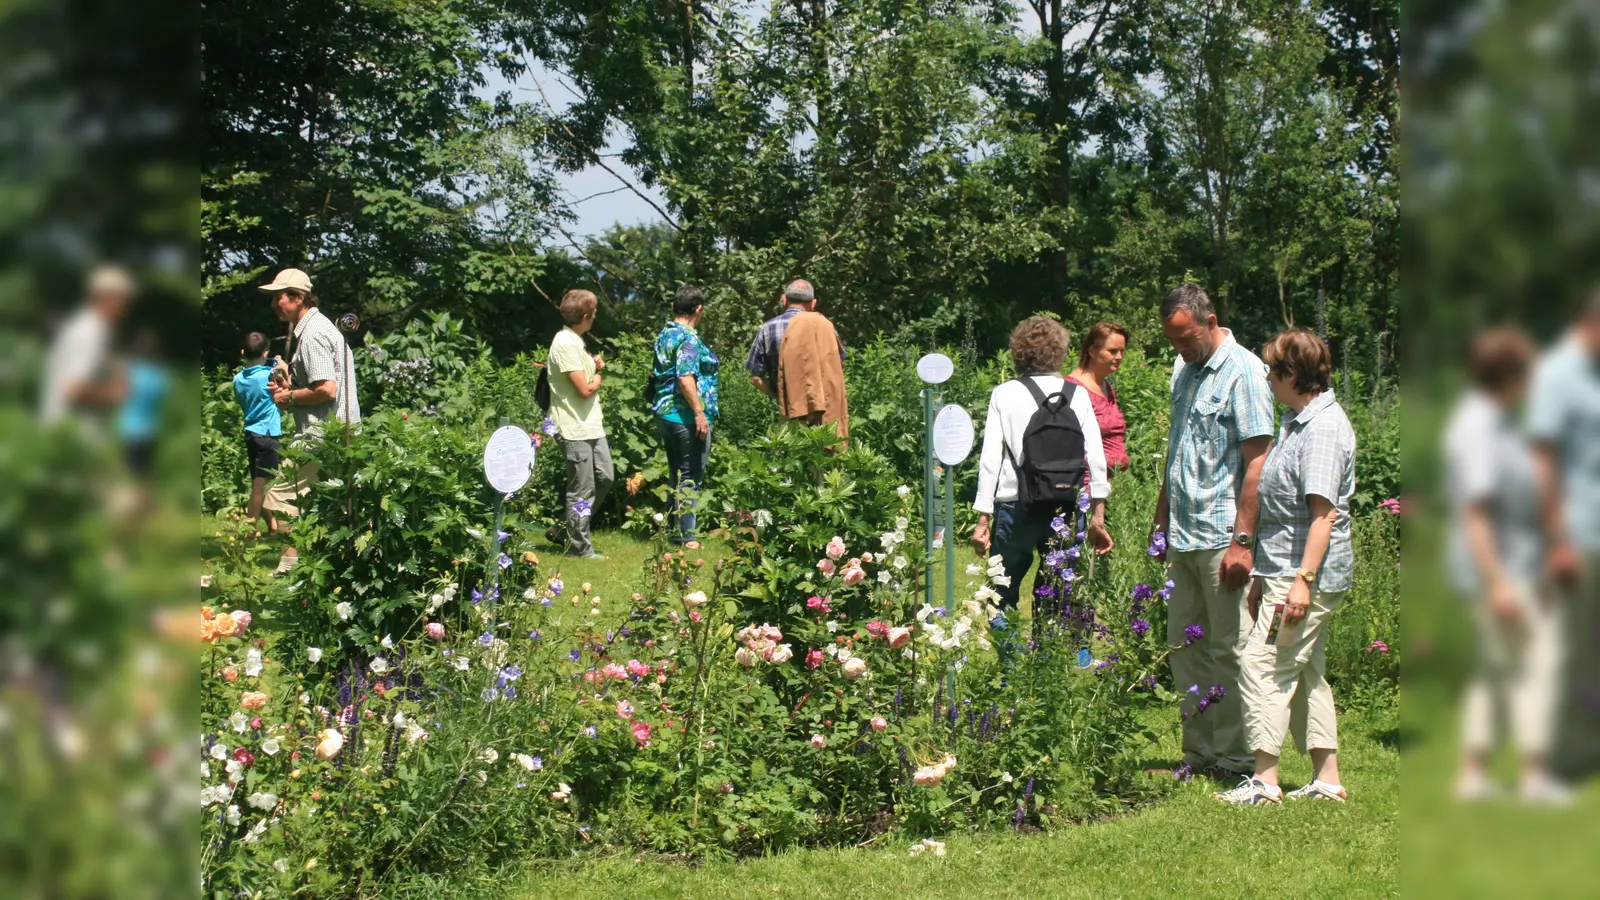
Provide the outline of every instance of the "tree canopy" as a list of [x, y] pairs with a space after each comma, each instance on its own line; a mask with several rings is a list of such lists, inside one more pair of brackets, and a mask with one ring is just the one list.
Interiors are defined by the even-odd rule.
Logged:
[[[293, 264], [310, 270], [331, 306], [359, 310], [372, 328], [391, 328], [423, 309], [453, 312], [506, 355], [544, 343], [557, 325], [552, 302], [569, 287], [591, 287], [602, 297], [601, 333], [652, 326], [675, 284], [692, 279], [708, 288], [712, 339], [746, 340], [788, 278], [808, 277], [847, 338], [882, 334], [925, 345], [999, 346], [1018, 317], [1046, 310], [1075, 325], [1115, 317], [1153, 343], [1155, 305], [1166, 286], [1189, 277], [1210, 289], [1226, 322], [1252, 342], [1291, 322], [1325, 333], [1342, 361], [1363, 371], [1392, 372], [1398, 256], [1398, 184], [1395, 168], [1398, 3], [1213, 0], [987, 0], [780, 0], [768, 4], [643, 0], [347, 0], [234, 0], [204, 5], [204, 261], [207, 356], [230, 356], [239, 330], [272, 324], [252, 287], [267, 270]], [[663, 197], [659, 222], [576, 238], [562, 175], [599, 164]], [[557, 110], [543, 84], [556, 77], [578, 97]], [[518, 89], [489, 96], [490, 72]], [[618, 159], [600, 155], [617, 135], [625, 144]]]

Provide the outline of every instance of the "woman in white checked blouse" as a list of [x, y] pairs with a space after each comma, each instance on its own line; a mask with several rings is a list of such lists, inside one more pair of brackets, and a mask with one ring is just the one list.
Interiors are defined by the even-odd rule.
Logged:
[[1312, 782], [1287, 795], [1291, 799], [1345, 801], [1337, 764], [1337, 724], [1332, 692], [1325, 676], [1325, 651], [1332, 614], [1351, 583], [1353, 571], [1349, 503], [1355, 487], [1354, 462], [1356, 443], [1352, 427], [1330, 388], [1331, 356], [1325, 343], [1312, 332], [1297, 329], [1283, 332], [1267, 344], [1262, 354], [1273, 395], [1288, 411], [1264, 465], [1260, 482], [1260, 512], [1250, 605], [1254, 619], [1242, 656], [1240, 682], [1247, 742], [1255, 757], [1255, 772], [1235, 789], [1215, 795], [1224, 802], [1251, 805], [1281, 802], [1285, 795], [1278, 783], [1278, 760], [1292, 719], [1305, 722], [1304, 732], [1294, 735], [1302, 751], [1309, 749], [1315, 773]]

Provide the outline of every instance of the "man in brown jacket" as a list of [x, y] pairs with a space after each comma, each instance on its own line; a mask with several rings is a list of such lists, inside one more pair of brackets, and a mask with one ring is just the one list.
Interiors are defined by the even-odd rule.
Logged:
[[[848, 436], [848, 409], [842, 365], [845, 353], [832, 322], [816, 311], [814, 294], [808, 304], [791, 318], [783, 335], [778, 355], [775, 394], [782, 417], [813, 425], [834, 423], [840, 438]], [[786, 292], [791, 300], [799, 287], [810, 293], [810, 284], [797, 280]]]

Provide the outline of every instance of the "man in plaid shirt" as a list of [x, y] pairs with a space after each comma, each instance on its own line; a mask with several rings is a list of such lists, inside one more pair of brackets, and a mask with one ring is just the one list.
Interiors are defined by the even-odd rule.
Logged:
[[[789, 284], [781, 297], [785, 304], [784, 310], [777, 316], [766, 321], [759, 330], [750, 349], [745, 366], [752, 382], [763, 394], [776, 399], [778, 393], [776, 384], [779, 354], [788, 325], [796, 315], [803, 311], [814, 310], [816, 303], [815, 291], [809, 281], [797, 280]], [[841, 343], [840, 350], [841, 362], [846, 361], [849, 355]]]
[[[1242, 707], [1238, 694], [1242, 623], [1247, 616], [1246, 595], [1254, 557], [1259, 482], [1265, 457], [1275, 431], [1273, 400], [1263, 363], [1220, 327], [1211, 300], [1199, 286], [1183, 283], [1166, 294], [1161, 307], [1164, 333], [1185, 364], [1173, 383], [1165, 481], [1159, 497], [1153, 531], [1165, 534], [1165, 544], [1153, 537], [1153, 548], [1169, 566], [1173, 584], [1168, 607], [1168, 641], [1183, 647], [1170, 658], [1176, 686], [1184, 700], [1183, 761], [1195, 770], [1209, 769], [1224, 779], [1253, 772], [1254, 758], [1246, 743]], [[1198, 700], [1220, 684], [1226, 699], [1198, 713]]]

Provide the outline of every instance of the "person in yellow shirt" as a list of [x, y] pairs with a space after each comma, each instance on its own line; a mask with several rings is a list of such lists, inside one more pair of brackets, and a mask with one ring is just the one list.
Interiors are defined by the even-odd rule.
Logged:
[[549, 413], [561, 442], [567, 465], [566, 511], [567, 551], [572, 555], [587, 558], [601, 558], [593, 549], [590, 534], [590, 516], [603, 502], [614, 480], [613, 464], [604, 429], [602, 409], [598, 394], [603, 378], [604, 360], [598, 355], [589, 355], [582, 336], [593, 327], [597, 310], [597, 297], [589, 290], [570, 290], [561, 298], [560, 311], [566, 326], [554, 337], [548, 356], [551, 403]]

